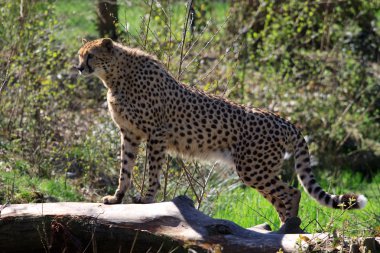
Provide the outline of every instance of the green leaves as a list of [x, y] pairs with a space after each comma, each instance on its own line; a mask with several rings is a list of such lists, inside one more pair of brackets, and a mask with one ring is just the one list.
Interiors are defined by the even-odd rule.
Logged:
[[[373, 105], [378, 98], [378, 88], [379, 78], [372, 74], [370, 59], [375, 55], [380, 55], [378, 50], [364, 41], [380, 41], [379, 35], [375, 36], [367, 27], [372, 27], [376, 19], [375, 11], [380, 5], [360, 0], [353, 0], [341, 2], [335, 2], [331, 6], [321, 1], [305, 1], [287, 0], [280, 3], [273, 1], [261, 1], [259, 6], [241, 3], [233, 5], [234, 10], [230, 30], [239, 30], [241, 26], [251, 25], [246, 34], [242, 35], [241, 44], [248, 48], [241, 56], [238, 67], [245, 75], [237, 75], [245, 87], [245, 103], [253, 102], [255, 106], [266, 107], [279, 112], [284, 116], [288, 117], [302, 128], [305, 134], [313, 136], [317, 152], [323, 157], [326, 151], [334, 156], [340, 154], [344, 155], [345, 149], [341, 149], [347, 140], [352, 138], [358, 150], [363, 148], [361, 139], [372, 138], [374, 132], [380, 137], [380, 124], [374, 119], [380, 116]], [[374, 141], [380, 144], [380, 139], [376, 136]], [[362, 42], [360, 36], [369, 36]], [[365, 122], [371, 122], [372, 128], [368, 126]]]

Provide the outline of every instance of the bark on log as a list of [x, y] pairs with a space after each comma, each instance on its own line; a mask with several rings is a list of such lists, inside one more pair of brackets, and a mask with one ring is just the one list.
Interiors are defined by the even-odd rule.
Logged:
[[[213, 219], [195, 209], [191, 200], [183, 195], [169, 202], [150, 204], [135, 204], [105, 205], [97, 203], [53, 203], [8, 205], [0, 212], [0, 252], [187, 252], [192, 249], [196, 252], [277, 252], [281, 248], [283, 252], [293, 252], [299, 249], [308, 247], [309, 243], [297, 234], [276, 234], [262, 229], [245, 229], [228, 220]], [[315, 237], [320, 238], [327, 235], [301, 235], [311, 239]]]

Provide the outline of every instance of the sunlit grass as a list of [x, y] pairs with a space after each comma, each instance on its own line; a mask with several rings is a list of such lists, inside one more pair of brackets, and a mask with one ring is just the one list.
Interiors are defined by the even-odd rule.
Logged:
[[63, 29], [56, 34], [57, 38], [69, 47], [72, 43], [75, 48], [80, 44], [81, 38], [95, 37], [97, 36], [96, 25], [96, 10], [95, 1], [57, 0], [54, 5], [58, 23]]
[[[323, 207], [303, 191], [299, 211], [299, 216], [302, 220], [301, 228], [305, 228], [307, 232], [320, 232], [331, 231], [335, 229], [341, 230], [344, 229], [349, 233], [354, 234], [372, 234], [376, 228], [380, 228], [380, 204], [378, 200], [380, 196], [380, 175], [376, 176], [371, 183], [367, 182], [360, 183], [358, 179], [359, 175], [351, 175], [348, 173], [343, 173], [340, 177], [342, 180], [342, 184], [336, 187], [328, 187], [328, 183], [324, 180], [320, 183], [331, 192], [338, 193], [356, 192], [364, 194], [368, 199], [368, 205], [362, 210], [345, 211]], [[247, 187], [238, 187], [230, 191], [225, 191], [218, 197], [214, 206], [213, 217], [232, 220], [243, 227], [251, 227], [263, 223], [267, 223], [271, 225], [272, 229], [279, 229], [280, 223], [277, 214], [275, 210], [270, 203], [266, 200], [256, 191]], [[348, 184], [344, 183], [354, 181], [350, 179], [355, 179], [356, 184]]]
[[[98, 36], [96, 25], [97, 20], [96, 13], [96, 2], [88, 0], [81, 1], [67, 0], [69, 1], [57, 0], [54, 4], [58, 23], [63, 29], [57, 34], [57, 38], [62, 41], [67, 45], [74, 44], [73, 47], [77, 47], [82, 38], [97, 38]], [[134, 37], [138, 37], [140, 32], [146, 33], [146, 30], [141, 28], [142, 20], [147, 17], [150, 11], [149, 1], [139, 1], [119, 2], [118, 17], [118, 22], [117, 27], [122, 34], [127, 32]], [[174, 2], [168, 7], [160, 7], [154, 6], [154, 10], [164, 10], [166, 14], [170, 19], [171, 31], [177, 35], [177, 41], [181, 39], [182, 28], [186, 14], [186, 6], [184, 2]], [[228, 4], [224, 2], [210, 2], [207, 17], [214, 25], [220, 25], [225, 21], [228, 16]], [[149, 32], [162, 37], [163, 35], [162, 23], [159, 23], [160, 19], [164, 19], [166, 15], [152, 13]], [[212, 36], [207, 32], [201, 35], [205, 37]], [[164, 34], [165, 38], [169, 34]], [[168, 21], [165, 25], [169, 25]], [[155, 6], [158, 3], [154, 2]]]
[[31, 175], [31, 169], [21, 170], [16, 166], [4, 163], [0, 163], [0, 186], [2, 189], [0, 192], [0, 202], [3, 203], [7, 202], [14, 204], [20, 203], [37, 202], [35, 201], [41, 202], [42, 198], [56, 201], [82, 201], [83, 197], [70, 183], [66, 182], [64, 177], [62, 176], [50, 179], [42, 178], [35, 175]]

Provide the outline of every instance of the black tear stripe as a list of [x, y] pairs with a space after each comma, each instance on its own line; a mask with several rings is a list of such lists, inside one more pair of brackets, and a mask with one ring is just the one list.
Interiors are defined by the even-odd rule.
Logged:
[[86, 64], [89, 70], [89, 73], [93, 73], [94, 71], [94, 69], [89, 65], [88, 60], [89, 62], [89, 57], [87, 57], [86, 62]]

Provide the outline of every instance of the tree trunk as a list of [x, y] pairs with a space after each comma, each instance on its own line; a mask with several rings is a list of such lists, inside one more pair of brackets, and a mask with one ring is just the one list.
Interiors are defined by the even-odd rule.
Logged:
[[[308, 235], [290, 234], [280, 234], [256, 228], [246, 229], [240, 227], [234, 223], [226, 220], [212, 219], [194, 208], [193, 203], [188, 197], [180, 196], [169, 202], [150, 204], [105, 205], [97, 203], [57, 203], [9, 205], [2, 209], [0, 219], [0, 252], [127, 252], [189, 252], [189, 248], [197, 252], [249, 252], [264, 253], [277, 252], [281, 249], [284, 252], [292, 252], [302, 249], [304, 250], [314, 246], [313, 241], [326, 244], [331, 239], [329, 235], [325, 234]], [[369, 242], [377, 247], [373, 240]]]
[[118, 9], [117, 0], [98, 0], [97, 3], [97, 26], [100, 37], [108, 37], [114, 40], [117, 40], [116, 23], [118, 19]]

